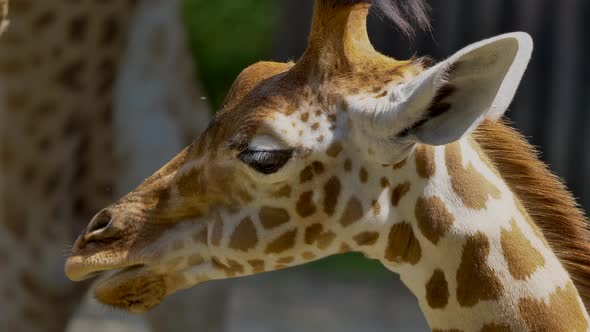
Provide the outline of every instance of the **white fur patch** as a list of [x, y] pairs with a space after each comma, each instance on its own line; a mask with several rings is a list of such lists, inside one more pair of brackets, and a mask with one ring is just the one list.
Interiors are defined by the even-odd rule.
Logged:
[[275, 138], [269, 135], [256, 135], [251, 141], [249, 145], [249, 149], [259, 151], [284, 150], [288, 148], [282, 143]]

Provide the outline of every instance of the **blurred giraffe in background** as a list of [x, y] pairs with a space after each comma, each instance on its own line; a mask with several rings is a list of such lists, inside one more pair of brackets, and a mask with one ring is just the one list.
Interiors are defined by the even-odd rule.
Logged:
[[[209, 107], [200, 99], [199, 89], [180, 20], [180, 1], [151, 0], [106, 2], [49, 0], [43, 1], [18, 0], [10, 3], [10, 26], [0, 38], [0, 109], [2, 113], [0, 177], [1, 194], [0, 207], [0, 326], [12, 331], [63, 331], [90, 284], [71, 285], [63, 275], [63, 252], [83, 227], [83, 222], [105, 204], [138, 183], [201, 131], [209, 120]], [[166, 324], [167, 331], [191, 328], [193, 322], [219, 324], [214, 318], [184, 315], [183, 300], [179, 298], [162, 307], [162, 313], [172, 309], [176, 314]], [[9, 1], [0, 0], [0, 29], [4, 28]], [[153, 133], [166, 137], [138, 147], [136, 143]], [[163, 331], [159, 311], [147, 317]], [[209, 296], [202, 294], [209, 308], [216, 307]], [[221, 302], [220, 289], [210, 288]], [[207, 330], [216, 331], [221, 327], [212, 325]]]

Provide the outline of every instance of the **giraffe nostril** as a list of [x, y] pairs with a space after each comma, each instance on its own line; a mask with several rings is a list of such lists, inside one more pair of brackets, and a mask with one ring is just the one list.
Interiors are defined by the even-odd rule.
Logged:
[[87, 242], [95, 240], [104, 240], [113, 237], [115, 231], [113, 225], [113, 219], [111, 213], [107, 210], [103, 210], [94, 217], [89, 224], [85, 233], [84, 238]]

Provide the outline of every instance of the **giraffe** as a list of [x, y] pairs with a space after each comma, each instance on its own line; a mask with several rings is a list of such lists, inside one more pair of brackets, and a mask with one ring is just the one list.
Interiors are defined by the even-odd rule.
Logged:
[[[561, 182], [539, 160], [533, 148], [501, 118], [514, 96], [532, 53], [532, 39], [524, 32], [505, 34], [470, 45], [433, 67], [420, 58], [400, 62], [376, 52], [367, 36], [366, 19], [372, 1], [316, 0], [307, 50], [296, 63], [259, 62], [245, 69], [237, 78], [220, 111], [199, 138], [130, 193], [94, 216], [77, 240], [64, 269], [73, 282], [100, 276], [94, 292], [100, 302], [132, 312], [147, 312], [172, 293], [212, 280], [226, 279], [282, 269], [345, 252], [360, 252], [397, 274], [416, 297], [432, 331], [588, 331], [589, 263], [589, 240], [585, 217]], [[402, 9], [378, 0], [403, 29], [408, 27], [400, 15], [405, 12], [423, 23], [424, 5], [419, 1], [407, 2]]]
[[[2, 139], [0, 219], [0, 326], [12, 331], [63, 331], [90, 284], [72, 285], [63, 275], [63, 251], [83, 226], [82, 222], [104, 205], [142, 179], [189, 142], [187, 138], [200, 132], [209, 120], [208, 105], [201, 99], [180, 19], [180, 2], [155, 0], [107, 2], [30, 1], [20, 0], [11, 3], [11, 25], [0, 38], [0, 109], [2, 113]], [[158, 131], [168, 130], [167, 139], [147, 146], [152, 160], [146, 160], [147, 151], [135, 147], [138, 133], [127, 126], [130, 113], [143, 118], [135, 123], [137, 127], [159, 124]], [[193, 324], [194, 315], [180, 314], [180, 299], [162, 308], [175, 310], [175, 328], [181, 330]], [[169, 331], [161, 321], [162, 313], [155, 312], [147, 317], [154, 328]], [[148, 87], [151, 95], [142, 97], [149, 105], [141, 104], [133, 90]], [[8, 15], [8, 1], [0, 1], [1, 21]], [[218, 287], [209, 290], [222, 295]]]

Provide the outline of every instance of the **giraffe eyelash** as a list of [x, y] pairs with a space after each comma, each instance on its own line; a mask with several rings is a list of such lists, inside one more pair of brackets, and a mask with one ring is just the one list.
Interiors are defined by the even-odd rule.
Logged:
[[246, 149], [238, 154], [238, 159], [239, 159], [250, 167], [262, 174], [271, 174], [276, 172], [282, 168], [291, 158], [294, 150], [254, 150]]

